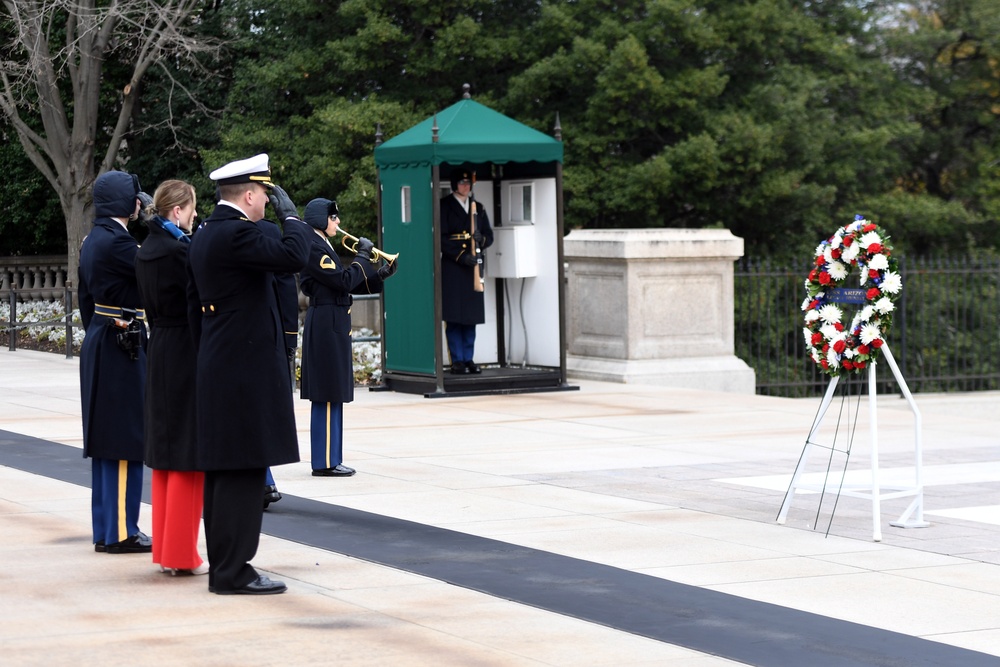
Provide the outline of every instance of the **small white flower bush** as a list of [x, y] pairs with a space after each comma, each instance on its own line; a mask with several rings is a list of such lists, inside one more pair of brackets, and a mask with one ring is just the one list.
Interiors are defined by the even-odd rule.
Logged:
[[[64, 307], [61, 301], [32, 301], [17, 304], [16, 311], [17, 322], [26, 323], [46, 322], [46, 325], [35, 325], [18, 329], [18, 341], [30, 340], [53, 343], [63, 349], [65, 345]], [[357, 343], [353, 345], [355, 383], [359, 385], [378, 384], [381, 380], [381, 345], [378, 341]], [[73, 351], [78, 354], [85, 335], [78, 309], [72, 315], [74, 324], [73, 333]], [[8, 322], [10, 318], [10, 303], [5, 301], [0, 304], [0, 321]], [[301, 346], [296, 349], [296, 379], [301, 377]], [[353, 332], [354, 336], [369, 337], [375, 333], [370, 329], [362, 328]], [[300, 344], [302, 339], [302, 328], [298, 331]]]
[[[17, 331], [18, 340], [32, 340], [40, 342], [47, 342], [61, 346], [65, 346], [65, 315], [64, 304], [59, 301], [31, 301], [16, 304], [16, 321], [20, 323], [39, 323], [32, 326], [19, 327]], [[85, 334], [78, 310], [72, 312], [72, 320], [74, 324], [72, 345], [75, 353], [79, 351]], [[6, 322], [10, 320], [10, 304], [6, 301], [0, 304], [0, 320]]]

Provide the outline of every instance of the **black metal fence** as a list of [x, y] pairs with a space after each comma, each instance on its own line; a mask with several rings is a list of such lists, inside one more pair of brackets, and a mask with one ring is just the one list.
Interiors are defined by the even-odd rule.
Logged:
[[[9, 287], [3, 295], [3, 304], [7, 306], [6, 310], [8, 314], [4, 318], [0, 313], [0, 345], [5, 337], [9, 351], [17, 351], [19, 332], [34, 329], [64, 329], [64, 345], [66, 358], [73, 358], [78, 346], [74, 341], [74, 330], [82, 330], [82, 325], [79, 320], [78, 312], [74, 310], [73, 305], [77, 297], [77, 290], [62, 286], [58, 291], [60, 298], [56, 298], [49, 294], [39, 295], [37, 291], [19, 290]], [[63, 314], [44, 320], [28, 320], [18, 317], [18, 307], [24, 307], [23, 303], [30, 300], [61, 301]], [[351, 343], [381, 342], [381, 333], [372, 335], [354, 335]], [[353, 295], [354, 301], [374, 301], [381, 297], [377, 294]]]
[[[899, 263], [903, 284], [887, 341], [911, 392], [967, 391], [1000, 389], [1000, 259], [948, 258], [903, 259]], [[798, 397], [823, 395], [830, 379], [819, 372], [805, 350], [802, 303], [806, 295], [804, 283], [811, 266], [792, 267], [764, 261], [745, 260], [737, 264], [735, 272], [735, 354], [755, 369], [757, 394]], [[879, 391], [898, 393], [898, 388], [886, 365], [882, 365]]]

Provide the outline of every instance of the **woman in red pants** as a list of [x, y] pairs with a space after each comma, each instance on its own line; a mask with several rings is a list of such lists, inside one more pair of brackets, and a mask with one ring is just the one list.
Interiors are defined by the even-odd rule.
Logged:
[[151, 329], [147, 355], [147, 378], [145, 401], [145, 463], [152, 471], [153, 562], [159, 565], [161, 571], [173, 574], [206, 574], [209, 568], [198, 553], [197, 544], [204, 497], [204, 473], [196, 471], [195, 404], [195, 347], [187, 317], [188, 250], [195, 217], [196, 196], [194, 188], [184, 181], [167, 180], [158, 187], [153, 197], [150, 213], [146, 218], [150, 234], [137, 253], [135, 265], [139, 287]]

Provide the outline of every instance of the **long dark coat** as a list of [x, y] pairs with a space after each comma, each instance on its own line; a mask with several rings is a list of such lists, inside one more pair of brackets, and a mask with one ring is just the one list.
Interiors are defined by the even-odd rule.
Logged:
[[95, 304], [117, 308], [142, 309], [134, 266], [139, 243], [113, 218], [98, 217], [82, 245], [79, 262], [79, 306], [86, 335], [80, 352], [80, 366], [84, 456], [113, 460], [143, 461], [143, 403], [146, 367], [145, 327], [142, 331], [142, 347], [135, 361], [117, 345], [117, 335], [122, 330], [115, 327], [112, 318], [95, 314]]
[[[275, 272], [274, 290], [285, 339], [286, 350], [290, 363], [293, 359], [295, 350], [298, 346], [298, 331], [299, 311], [298, 286], [295, 273]], [[263, 218], [258, 224], [267, 235], [277, 240], [281, 239], [281, 232], [276, 223]]]
[[196, 471], [195, 369], [196, 365], [195, 347], [188, 319], [188, 243], [174, 238], [157, 225], [151, 223], [149, 235], [138, 252], [135, 263], [136, 274], [150, 332], [147, 350], [147, 379], [145, 399], [145, 463], [149, 468], [176, 471]]
[[313, 233], [308, 261], [300, 279], [302, 292], [310, 298], [303, 333], [301, 397], [316, 402], [347, 403], [353, 400], [354, 382], [350, 308], [352, 301], [351, 293], [379, 293], [383, 287], [374, 265], [369, 261], [356, 259], [346, 267], [324, 237]]
[[270, 239], [260, 227], [231, 206], [220, 203], [194, 236], [189, 253], [191, 303], [201, 305], [192, 320], [198, 347], [198, 360], [196, 376], [198, 468], [206, 471], [262, 468], [299, 461], [291, 384], [282, 327], [275, 297], [273, 272], [299, 272], [307, 261], [310, 230], [303, 222], [288, 221], [281, 240]]
[[[474, 267], [464, 266], [458, 263], [461, 256], [471, 252], [471, 239], [451, 238], [470, 233], [471, 227], [470, 214], [465, 211], [453, 194], [441, 199], [441, 229], [442, 269], [441, 273], [443, 321], [464, 324], [481, 324], [485, 321], [484, 294], [474, 290]], [[486, 209], [477, 203], [477, 228], [484, 238], [481, 251], [493, 243], [493, 233]]]

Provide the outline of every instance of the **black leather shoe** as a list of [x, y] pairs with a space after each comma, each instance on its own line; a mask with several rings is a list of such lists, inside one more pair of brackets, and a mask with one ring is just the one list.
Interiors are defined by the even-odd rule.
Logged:
[[312, 470], [312, 476], [323, 477], [351, 476], [356, 473], [355, 469], [342, 465], [338, 465], [332, 468], [316, 469]]
[[263, 507], [266, 510], [271, 503], [278, 502], [282, 497], [275, 485], [266, 485], [264, 491]]
[[240, 588], [229, 590], [221, 590], [210, 585], [210, 591], [220, 595], [264, 595], [284, 593], [288, 588], [283, 582], [270, 580], [267, 576], [260, 575], [257, 579]]
[[457, 362], [452, 364], [451, 373], [456, 375], [467, 374], [471, 372], [468, 366], [465, 362]]
[[140, 532], [139, 532], [120, 542], [105, 545], [106, 552], [110, 554], [139, 553], [150, 553], [152, 550], [152, 541], [150, 537]]
[[478, 365], [471, 361], [466, 363], [467, 372], [474, 374], [481, 374], [481, 369]]
[[104, 540], [95, 543], [94, 548], [95, 552], [102, 553], [106, 553], [107, 549]]

